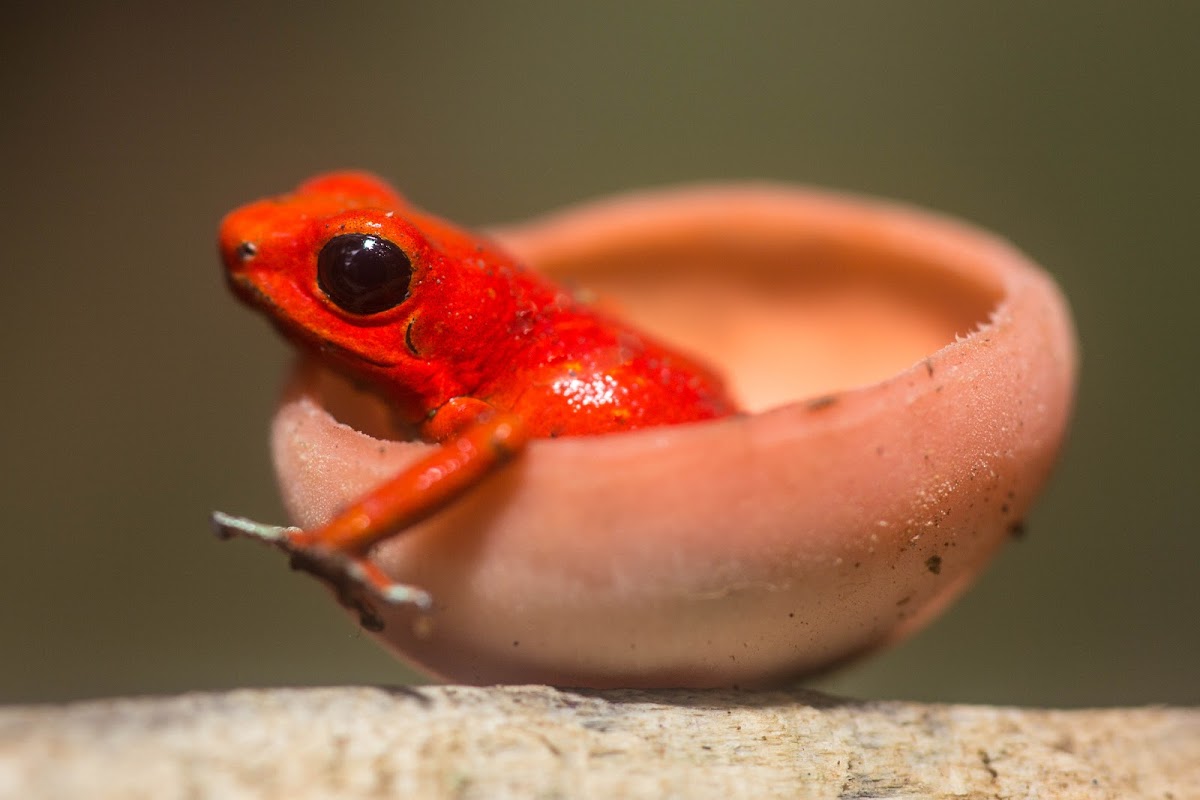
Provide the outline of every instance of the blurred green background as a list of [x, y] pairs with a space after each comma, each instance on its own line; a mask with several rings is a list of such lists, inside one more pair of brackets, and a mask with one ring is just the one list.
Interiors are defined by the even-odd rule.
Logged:
[[867, 697], [1062, 705], [1200, 701], [1200, 540], [1194, 510], [1200, 486], [1196, 367], [1200, 340], [1197, 230], [1200, 124], [1200, 5], [1182, 3], [942, 2], [509, 4], [340, 4], [326, 13], [304, 4], [48, 6], [5, 13], [2, 74], [3, 258], [0, 454], [4, 548], [0, 563], [0, 702], [262, 685], [407, 682], [414, 679], [360, 633], [319, 588], [262, 548], [217, 544], [205, 520], [213, 507], [279, 520], [265, 444], [265, 425], [288, 354], [267, 326], [227, 297], [214, 253], [214, 226], [224, 210], [328, 168], [357, 165], [389, 177], [422, 205], [468, 223], [504, 222], [612, 191], [699, 179], [769, 178], [878, 194], [950, 212], [1008, 235], [1058, 276], [1074, 307], [1085, 354], [1077, 421], [1058, 475], [1030, 520], [1030, 536], [1006, 550], [975, 591], [911, 643], [818, 683], [825, 689]]

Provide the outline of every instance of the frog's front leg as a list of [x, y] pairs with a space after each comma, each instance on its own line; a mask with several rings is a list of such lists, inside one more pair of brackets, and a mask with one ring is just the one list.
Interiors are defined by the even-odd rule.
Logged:
[[498, 412], [480, 401], [469, 398], [457, 398], [441, 408], [429, 421], [425, 428], [441, 442], [434, 451], [359, 498], [323, 526], [312, 530], [264, 525], [225, 514], [213, 515], [219, 536], [241, 535], [264, 540], [300, 557], [340, 564], [340, 572], [391, 604], [411, 603], [427, 609], [432, 601], [426, 591], [394, 582], [366, 556], [373, 544], [427, 518], [448, 505], [521, 450], [527, 440], [524, 428], [515, 416]]

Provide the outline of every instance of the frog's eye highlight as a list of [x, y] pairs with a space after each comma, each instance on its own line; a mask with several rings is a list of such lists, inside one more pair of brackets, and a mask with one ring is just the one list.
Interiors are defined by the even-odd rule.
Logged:
[[390, 241], [376, 235], [356, 233], [339, 235], [328, 241], [319, 253], [317, 263], [317, 276], [319, 288], [337, 306], [352, 314], [368, 315], [378, 313], [397, 306], [407, 298], [412, 274], [412, 262], [402, 249]]

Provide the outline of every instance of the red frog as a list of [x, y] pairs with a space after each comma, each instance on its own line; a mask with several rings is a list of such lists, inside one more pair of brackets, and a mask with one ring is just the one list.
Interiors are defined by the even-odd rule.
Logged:
[[230, 285], [242, 301], [264, 312], [295, 345], [332, 367], [372, 386], [423, 439], [441, 445], [432, 454], [375, 488], [317, 530], [280, 528], [222, 514], [213, 516], [221, 535], [250, 535], [339, 570], [389, 602], [430, 606], [431, 598], [422, 589], [392, 582], [367, 556], [371, 545], [440, 510], [519, 452], [530, 438], [601, 434], [718, 418], [737, 410], [716, 373], [628, 325], [587, 306], [569, 292], [528, 269], [490, 240], [415, 208], [380, 179], [361, 173], [335, 173], [310, 179], [290, 194], [256, 202], [231, 212], [221, 223], [219, 245]]

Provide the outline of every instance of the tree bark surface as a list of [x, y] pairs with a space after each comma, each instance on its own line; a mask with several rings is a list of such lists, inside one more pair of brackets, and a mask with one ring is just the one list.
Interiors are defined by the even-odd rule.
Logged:
[[266, 689], [0, 709], [0, 798], [490, 798], [907, 798], [1200, 798], [1200, 708], [1146, 708], [1069, 711], [843, 700], [805, 691], [577, 691], [538, 686], [480, 688], [443, 686], [412, 688]]

